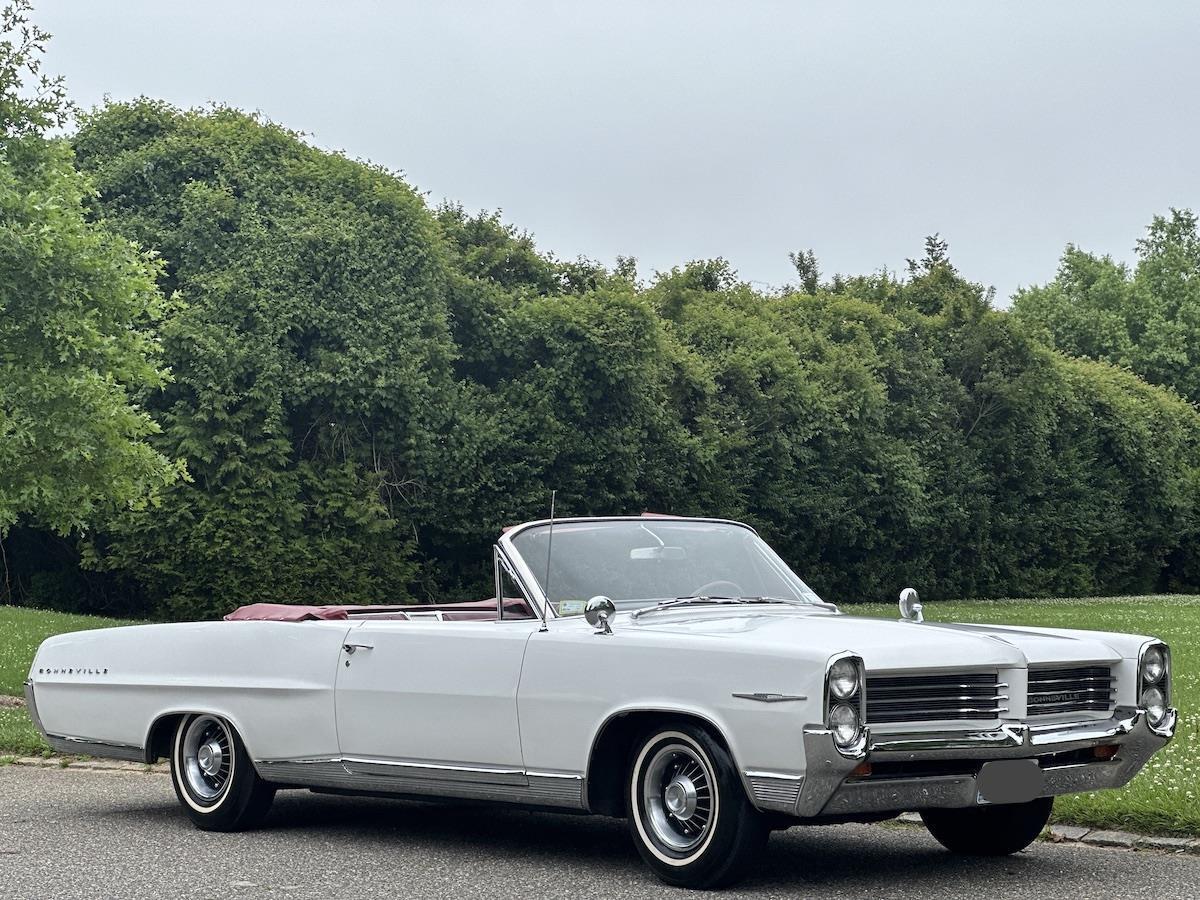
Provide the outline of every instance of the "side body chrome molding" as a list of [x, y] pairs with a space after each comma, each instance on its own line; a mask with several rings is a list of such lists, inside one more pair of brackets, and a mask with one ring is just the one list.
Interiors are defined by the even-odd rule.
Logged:
[[760, 702], [772, 703], [802, 701], [807, 700], [807, 695], [796, 695], [766, 692], [735, 692], [730, 696], [740, 699], [745, 699]]
[[522, 769], [487, 768], [348, 757], [256, 760], [255, 765], [263, 779], [280, 784], [381, 794], [426, 796], [456, 799], [485, 800], [583, 810], [583, 775], [529, 771]]

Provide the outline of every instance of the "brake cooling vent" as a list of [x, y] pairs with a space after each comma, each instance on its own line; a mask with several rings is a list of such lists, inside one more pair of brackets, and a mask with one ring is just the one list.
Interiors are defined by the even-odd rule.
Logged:
[[797, 778], [785, 778], [751, 774], [749, 779], [754, 798], [761, 804], [776, 808], [786, 808], [790, 810], [797, 803], [803, 779]]

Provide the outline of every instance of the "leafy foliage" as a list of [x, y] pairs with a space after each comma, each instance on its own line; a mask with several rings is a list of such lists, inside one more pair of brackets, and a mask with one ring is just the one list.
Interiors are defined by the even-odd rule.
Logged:
[[824, 292], [765, 298], [741, 285], [705, 291], [712, 281], [685, 269], [651, 288], [676, 335], [695, 353], [702, 409], [684, 417], [706, 425], [699, 438], [711, 468], [685, 491], [690, 512], [718, 511], [751, 519], [822, 592], [839, 601], [883, 597], [905, 582], [920, 584], [934, 596], [982, 596], [1086, 593], [1101, 585], [1131, 590], [1160, 583], [1172, 554], [1189, 554], [1194, 532], [1199, 419], [1185, 402], [1106, 365], [1064, 358], [1035, 343], [1004, 313], [992, 309], [987, 291], [958, 277], [937, 241], [902, 283], [884, 275], [848, 282], [847, 291], [865, 299]]
[[152, 403], [164, 427], [159, 446], [187, 458], [193, 480], [172, 487], [153, 516], [130, 514], [115, 518], [87, 550], [90, 564], [126, 575], [161, 613], [180, 616], [209, 614], [247, 600], [325, 601], [406, 597], [411, 579], [414, 511], [429, 508], [425, 496], [440, 475], [440, 449], [454, 428], [444, 258], [434, 238], [435, 225], [418, 196], [390, 173], [312, 149], [285, 130], [229, 109], [186, 113], [144, 101], [115, 105], [83, 119], [75, 151], [100, 188], [99, 212], [163, 256], [162, 285], [186, 302], [162, 324], [163, 343], [176, 377]]
[[1170, 386], [1194, 402], [1200, 402], [1200, 236], [1195, 215], [1188, 210], [1171, 210], [1169, 217], [1156, 216], [1137, 245], [1138, 262], [1133, 271], [1107, 257], [1097, 257], [1070, 245], [1062, 257], [1057, 278], [1047, 285], [1024, 290], [1014, 299], [1013, 314], [1035, 334], [1068, 354], [1104, 360], [1133, 371], [1152, 383]]
[[[22, 517], [62, 533], [84, 526], [102, 510], [117, 504], [141, 510], [156, 487], [174, 480], [178, 470], [145, 441], [157, 426], [136, 399], [139, 392], [160, 387], [166, 381], [155, 329], [166, 307], [155, 285], [156, 263], [129, 241], [85, 217], [84, 204], [93, 193], [92, 184], [75, 170], [69, 145], [46, 137], [46, 130], [63, 122], [66, 110], [60, 82], [40, 76], [38, 62], [45, 35], [27, 22], [27, 3], [15, 2], [0, 12], [0, 26], [9, 40], [0, 42], [0, 538]], [[24, 92], [26, 79], [38, 85], [32, 96]], [[0, 586], [0, 597], [8, 593], [7, 576]]]

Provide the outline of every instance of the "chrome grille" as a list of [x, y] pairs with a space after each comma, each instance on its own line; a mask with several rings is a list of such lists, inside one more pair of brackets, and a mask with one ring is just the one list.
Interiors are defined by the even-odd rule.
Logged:
[[1112, 668], [1105, 666], [1083, 666], [1030, 669], [1028, 677], [1028, 714], [1035, 715], [1087, 711], [1108, 711], [1113, 703]]
[[911, 676], [907, 675], [890, 675], [868, 676], [866, 683], [866, 723], [871, 724], [941, 720], [994, 719], [1007, 710], [1007, 684], [999, 681], [996, 671]]

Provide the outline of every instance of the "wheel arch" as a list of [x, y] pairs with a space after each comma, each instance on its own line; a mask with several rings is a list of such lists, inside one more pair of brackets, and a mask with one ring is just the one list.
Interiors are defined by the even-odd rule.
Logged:
[[584, 779], [584, 805], [592, 813], [617, 817], [627, 815], [624, 783], [631, 761], [636, 741], [651, 728], [674, 723], [686, 722], [702, 728], [721, 744], [733, 761], [744, 789], [748, 789], [731, 741], [723, 728], [711, 717], [696, 710], [650, 705], [620, 709], [610, 714], [597, 730], [591, 743]]
[[254, 767], [254, 756], [250, 748], [246, 743], [246, 734], [237, 717], [222, 709], [199, 706], [162, 711], [156, 716], [149, 727], [144, 745], [145, 761], [151, 765], [161, 759], [170, 759], [176, 731], [181, 721], [186, 717], [196, 715], [211, 715], [225, 720], [235, 732], [238, 739], [246, 749]]

